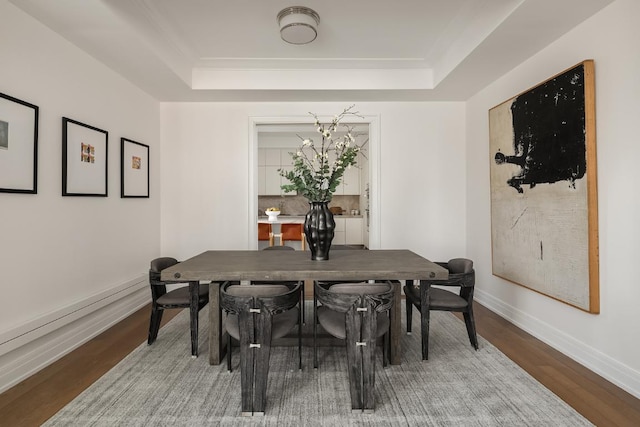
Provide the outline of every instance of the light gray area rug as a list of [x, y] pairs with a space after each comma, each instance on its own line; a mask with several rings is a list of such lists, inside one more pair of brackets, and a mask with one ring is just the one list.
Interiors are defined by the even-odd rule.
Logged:
[[[246, 425], [259, 426], [502, 426], [586, 426], [590, 423], [485, 340], [479, 337], [480, 350], [474, 351], [469, 343], [464, 323], [450, 313], [433, 311], [431, 318], [430, 360], [422, 362], [419, 330], [402, 338], [403, 352], [402, 365], [383, 368], [381, 352], [376, 369], [376, 408], [374, 414], [352, 414], [351, 409], [345, 351], [343, 347], [319, 347], [320, 367], [313, 370], [312, 347], [303, 347], [303, 371], [297, 370], [297, 347], [273, 347], [268, 382], [266, 415], [262, 417], [242, 417], [238, 348], [233, 349], [234, 372], [228, 373], [225, 359], [219, 367], [208, 365], [206, 322], [206, 307], [200, 314], [200, 358], [190, 358], [188, 313], [184, 311], [160, 330], [158, 339], [151, 347], [144, 343], [47, 422], [46, 426], [224, 426]], [[414, 314], [414, 329], [419, 327], [419, 314]], [[311, 319], [311, 306], [306, 316]]]

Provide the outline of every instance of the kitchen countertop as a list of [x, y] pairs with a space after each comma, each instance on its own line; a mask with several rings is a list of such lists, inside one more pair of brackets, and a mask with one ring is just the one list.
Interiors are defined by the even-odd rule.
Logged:
[[260, 216], [257, 221], [258, 223], [281, 224], [285, 223], [292, 224], [303, 224], [305, 220], [305, 216], [278, 216], [277, 220], [271, 220], [265, 216]]
[[[304, 221], [306, 215], [284, 215], [282, 214], [278, 216], [277, 222], [281, 223], [290, 222], [297, 222], [300, 220]], [[334, 218], [363, 218], [363, 215], [334, 215]], [[273, 221], [268, 221], [268, 216], [258, 216], [258, 222], [275, 222]]]

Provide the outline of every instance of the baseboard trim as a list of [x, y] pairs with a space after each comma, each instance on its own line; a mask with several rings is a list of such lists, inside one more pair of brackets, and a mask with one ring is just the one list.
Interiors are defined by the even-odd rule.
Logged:
[[4, 391], [49, 365], [130, 315], [150, 302], [150, 296], [147, 276], [144, 275], [78, 302], [7, 331], [0, 334], [0, 392]]
[[555, 328], [538, 318], [532, 316], [476, 288], [474, 295], [474, 299], [485, 307], [499, 315], [523, 330], [537, 338], [621, 388], [636, 397], [640, 399], [640, 374], [628, 366], [593, 348]]

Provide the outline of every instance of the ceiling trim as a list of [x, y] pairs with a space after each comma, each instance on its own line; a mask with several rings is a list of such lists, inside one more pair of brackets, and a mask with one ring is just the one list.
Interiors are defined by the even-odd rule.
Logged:
[[415, 89], [433, 89], [433, 71], [428, 69], [379, 69], [357, 70], [349, 69], [337, 70], [225, 70], [198, 68], [193, 70], [192, 88], [196, 90], [232, 90], [236, 89], [259, 90], [277, 89], [282, 90], [392, 90]]

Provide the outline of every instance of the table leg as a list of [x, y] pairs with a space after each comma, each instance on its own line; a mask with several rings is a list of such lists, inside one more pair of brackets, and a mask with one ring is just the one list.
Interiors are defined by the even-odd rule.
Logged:
[[190, 319], [191, 341], [191, 351], [192, 357], [198, 357], [198, 323], [199, 281], [193, 281], [189, 282], [190, 300]]
[[216, 365], [220, 364], [226, 353], [226, 332], [223, 332], [222, 325], [222, 313], [220, 309], [220, 288], [221, 284], [217, 282], [212, 282], [209, 286], [209, 365]]
[[397, 281], [394, 281], [394, 298], [393, 305], [390, 311], [390, 365], [400, 365], [402, 353], [401, 350], [401, 282]]

